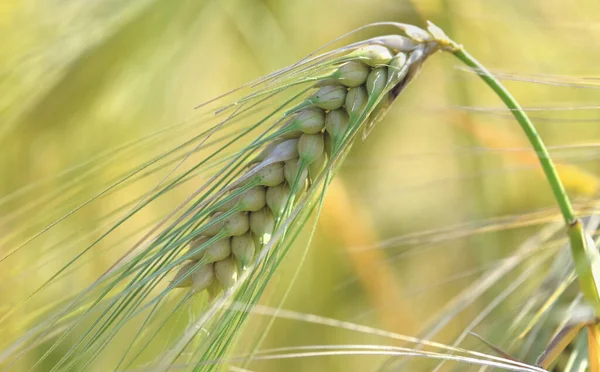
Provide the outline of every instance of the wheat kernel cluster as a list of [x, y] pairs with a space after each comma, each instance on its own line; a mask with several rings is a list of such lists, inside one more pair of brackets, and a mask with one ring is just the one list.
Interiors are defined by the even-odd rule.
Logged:
[[408, 55], [403, 50], [394, 54], [389, 48], [379, 45], [370, 45], [354, 51], [329, 77], [315, 84], [316, 91], [297, 107], [290, 119], [284, 123], [277, 133], [277, 138], [271, 142], [253, 159], [246, 174], [241, 176], [235, 186], [242, 190], [225, 202], [221, 202], [205, 225], [197, 230], [202, 234], [191, 241], [187, 250], [189, 260], [182, 265], [174, 278], [177, 287], [190, 289], [195, 292], [207, 291], [213, 296], [235, 285], [239, 273], [251, 265], [257, 252], [269, 242], [277, 223], [290, 208], [290, 198], [295, 198], [308, 190], [325, 167], [329, 158], [344, 142], [351, 124], [359, 120], [371, 98], [381, 96], [390, 82], [397, 84], [406, 75]]

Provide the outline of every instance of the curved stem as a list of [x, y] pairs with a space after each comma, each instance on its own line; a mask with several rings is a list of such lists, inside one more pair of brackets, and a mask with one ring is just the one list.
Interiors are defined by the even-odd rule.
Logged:
[[[576, 218], [570, 201], [554, 165], [544, 144], [533, 124], [520, 106], [512, 96], [494, 76], [481, 64], [461, 47], [448, 39], [442, 38], [441, 41], [443, 46], [452, 51], [455, 56], [468, 66], [476, 70], [480, 76], [487, 84], [502, 100], [510, 110], [527, 136], [537, 155], [539, 161], [558, 204], [566, 225], [569, 239], [571, 252], [581, 291], [588, 304], [592, 307], [596, 316], [600, 316], [600, 255], [593, 241], [586, 232], [580, 220]], [[441, 35], [441, 30], [433, 28], [434, 31]]]
[[453, 51], [453, 54], [464, 63], [475, 70], [479, 75], [494, 91], [502, 100], [511, 111], [516, 120], [517, 120], [535, 151], [556, 200], [558, 204], [566, 224], [571, 225], [575, 223], [576, 219], [573, 209], [567, 194], [557, 172], [553, 162], [550, 157], [546, 147], [534, 126], [521, 107], [508, 91], [489, 71], [467, 52], [463, 48], [459, 48]]

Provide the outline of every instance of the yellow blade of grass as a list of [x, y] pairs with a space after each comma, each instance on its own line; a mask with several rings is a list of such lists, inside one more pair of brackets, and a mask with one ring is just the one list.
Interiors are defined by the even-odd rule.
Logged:
[[588, 336], [588, 356], [590, 372], [600, 372], [600, 334], [597, 324], [590, 324], [587, 326]]
[[542, 305], [535, 313], [532, 318], [519, 335], [518, 338], [524, 338], [535, 326], [540, 320], [545, 313], [550, 310], [553, 305], [559, 298], [576, 279], [575, 275], [573, 272], [568, 278], [560, 283], [554, 290]]
[[573, 325], [569, 325], [560, 330], [551, 341], [546, 349], [538, 359], [536, 364], [544, 369], [548, 369], [565, 349], [574, 339], [585, 324], [583, 323], [578, 323]]

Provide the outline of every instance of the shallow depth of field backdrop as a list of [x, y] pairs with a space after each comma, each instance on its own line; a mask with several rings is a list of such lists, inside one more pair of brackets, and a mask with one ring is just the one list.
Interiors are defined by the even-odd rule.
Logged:
[[[600, 183], [600, 82], [598, 72], [600, 29], [600, 3], [595, 0], [326, 0], [125, 1], [9, 0], [0, 3], [0, 256], [5, 256], [129, 170], [188, 137], [179, 124], [214, 119], [193, 109], [196, 105], [254, 79], [292, 63], [331, 40], [359, 26], [376, 21], [399, 21], [423, 26], [430, 19], [500, 76], [531, 116], [554, 156], [571, 196], [582, 215], [593, 210]], [[548, 222], [560, 220], [549, 189], [516, 122], [475, 74], [465, 71], [451, 55], [437, 54], [426, 63], [423, 70], [365, 142], [358, 141], [333, 183], [305, 263], [282, 309], [342, 320], [414, 336], [426, 336], [458, 294], [483, 279]], [[0, 262], [0, 315], [8, 311], [101, 234], [140, 197], [149, 192], [165, 173], [152, 175], [130, 185], [121, 192], [82, 209]], [[510, 347], [530, 318], [520, 312], [528, 298], [544, 290], [541, 283], [562, 241], [556, 239], [544, 247], [450, 319], [431, 339], [451, 344], [475, 320], [473, 331], [519, 355], [519, 348]], [[114, 232], [45, 293], [45, 301], [64, 299], [90, 284], [133, 244], [144, 228], [194, 191], [194, 184], [186, 184], [143, 212], [136, 222]], [[282, 318], [275, 320], [261, 348], [333, 344], [401, 344], [395, 340]], [[329, 356], [253, 361], [247, 368], [258, 371], [374, 371], [389, 358], [378, 356]], [[262, 304], [276, 307], [306, 246], [306, 239], [298, 242], [272, 282]], [[35, 310], [2, 324], [3, 338], [14, 340], [34, 323]], [[242, 342], [251, 342], [268, 324], [269, 316], [252, 315]], [[492, 352], [470, 335], [460, 345], [470, 349]], [[35, 370], [45, 371], [66, 351], [59, 349]], [[157, 133], [169, 139], [162, 143], [149, 135]], [[49, 344], [42, 344], [34, 358], [41, 356]], [[103, 361], [113, 366], [109, 353]], [[527, 350], [541, 350], [541, 343]], [[33, 303], [41, 309], [48, 303]]]

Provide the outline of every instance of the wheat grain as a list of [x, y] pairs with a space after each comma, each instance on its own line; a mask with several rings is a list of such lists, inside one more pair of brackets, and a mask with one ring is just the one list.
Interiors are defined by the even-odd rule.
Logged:
[[364, 63], [372, 67], [375, 67], [383, 65], [387, 65], [394, 55], [392, 53], [387, 47], [379, 45], [372, 45], [361, 49], [357, 50], [354, 54], [358, 56]]
[[368, 66], [360, 62], [356, 61], [352, 61], [347, 63], [343, 65], [334, 73], [333, 77], [338, 79], [340, 83], [341, 83], [348, 87], [356, 87], [364, 84], [370, 71]]
[[312, 96], [307, 99], [306, 104], [309, 105], [314, 105], [322, 109], [327, 110], [332, 110], [337, 109], [342, 107], [344, 103], [347, 91], [344, 87], [336, 85], [328, 85], [321, 88]]
[[[258, 233], [253, 236], [252, 232], [257, 229], [252, 229], [254, 219], [250, 218], [250, 227], [251, 231], [239, 236], [233, 237], [231, 241], [231, 250], [233, 255], [239, 263], [241, 269], [245, 269], [252, 260], [254, 256], [256, 250], [254, 240], [254, 236], [258, 236]], [[257, 215], [254, 212], [255, 220]]]
[[297, 114], [285, 128], [287, 128], [296, 136], [292, 138], [298, 137], [301, 133], [310, 134], [315, 134], [321, 132], [324, 126], [325, 112], [319, 109], [306, 109]]
[[302, 168], [299, 162], [299, 158], [297, 159], [293, 159], [285, 163], [284, 168], [284, 175], [286, 180], [288, 184], [293, 185], [297, 183], [304, 186], [308, 178], [308, 171], [306, 168]]

